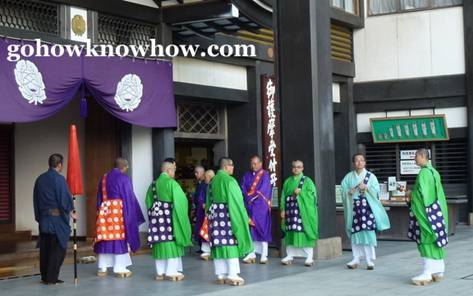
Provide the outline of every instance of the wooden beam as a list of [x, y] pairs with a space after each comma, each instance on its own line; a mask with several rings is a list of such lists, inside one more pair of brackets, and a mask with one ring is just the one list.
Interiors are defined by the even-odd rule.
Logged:
[[209, 0], [209, 1], [193, 3], [188, 4], [163, 7], [164, 21], [169, 24], [184, 24], [202, 21], [207, 21], [224, 18], [228, 18], [232, 17], [232, 3], [228, 0], [221, 1], [217, 0]]
[[196, 35], [206, 39], [211, 40], [213, 39], [213, 32], [212, 34], [203, 32], [199, 30], [200, 29], [194, 27], [189, 24], [190, 25], [183, 25], [182, 27], [192, 32]]

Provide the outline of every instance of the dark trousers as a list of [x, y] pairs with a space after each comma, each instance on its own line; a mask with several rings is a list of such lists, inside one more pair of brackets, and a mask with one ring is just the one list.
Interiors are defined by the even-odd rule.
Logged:
[[60, 268], [63, 263], [66, 254], [66, 250], [60, 244], [57, 238], [56, 234], [51, 234], [41, 233], [40, 236], [39, 246], [40, 250], [40, 268], [41, 278], [43, 282], [56, 283], [58, 279]]

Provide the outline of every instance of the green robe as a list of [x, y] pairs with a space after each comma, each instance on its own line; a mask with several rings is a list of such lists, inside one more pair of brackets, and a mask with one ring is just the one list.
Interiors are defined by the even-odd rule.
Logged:
[[446, 199], [441, 182], [441, 178], [438, 172], [429, 163], [421, 169], [416, 179], [411, 196], [411, 210], [419, 223], [420, 231], [420, 244], [418, 244], [418, 249], [421, 255], [421, 257], [435, 259], [445, 259], [445, 252], [444, 248], [439, 248], [436, 244], [436, 236], [429, 221], [428, 221], [425, 207], [432, 204], [438, 199], [443, 216], [444, 217], [446, 230], [448, 231], [448, 209]]
[[206, 212], [212, 203], [220, 203], [227, 204], [231, 225], [232, 231], [238, 243], [236, 246], [220, 246], [211, 248], [211, 256], [215, 259], [229, 259], [242, 257], [249, 253], [253, 250], [253, 245], [249, 229], [249, 219], [243, 200], [243, 195], [237, 181], [225, 171], [219, 170], [208, 186], [212, 189], [207, 192]]
[[[292, 246], [297, 248], [314, 247], [319, 236], [318, 225], [317, 191], [315, 185], [311, 179], [306, 176], [300, 193], [297, 198], [301, 218], [304, 230], [304, 232], [286, 231], [286, 224], [285, 219], [282, 219], [281, 225], [281, 229], [284, 234], [285, 246]], [[281, 211], [285, 211], [286, 202], [286, 197], [292, 195], [294, 191], [297, 188], [302, 175], [292, 176], [286, 179], [283, 185], [280, 208]]]
[[[185, 247], [192, 246], [191, 235], [191, 227], [188, 215], [188, 201], [182, 189], [175, 179], [170, 177], [165, 173], [161, 173], [156, 182], [157, 195], [159, 201], [169, 202], [173, 202], [172, 217], [172, 222], [174, 241], [158, 243], [153, 243], [152, 254], [153, 258], [158, 260], [165, 259], [175, 258], [183, 256], [185, 251]], [[151, 184], [148, 189], [146, 197], [146, 204], [148, 211], [152, 206], [154, 201]]]

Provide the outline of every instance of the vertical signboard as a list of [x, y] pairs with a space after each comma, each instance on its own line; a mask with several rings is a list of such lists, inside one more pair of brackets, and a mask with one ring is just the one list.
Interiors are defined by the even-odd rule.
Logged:
[[[276, 95], [276, 85], [274, 76], [262, 75], [261, 80], [262, 113], [263, 143], [263, 164], [265, 169], [269, 172], [271, 179], [271, 183], [274, 188], [281, 188], [281, 170], [280, 137], [280, 125], [279, 121], [280, 117], [279, 110], [279, 104]], [[277, 190], [276, 192], [276, 197], [273, 193], [273, 205], [277, 205]]]

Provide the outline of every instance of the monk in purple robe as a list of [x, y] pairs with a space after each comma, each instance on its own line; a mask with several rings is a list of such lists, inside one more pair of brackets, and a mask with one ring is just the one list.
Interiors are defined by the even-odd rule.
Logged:
[[196, 189], [193, 196], [193, 200], [195, 211], [194, 239], [200, 246], [202, 253], [200, 257], [204, 260], [208, 260], [210, 256], [210, 248], [203, 239], [200, 234], [200, 230], [204, 221], [205, 217], [205, 209], [207, 188], [208, 184], [206, 184], [205, 179], [205, 171], [204, 167], [200, 166], [196, 166], [194, 170], [194, 174], [197, 180]]
[[139, 203], [134, 193], [132, 183], [130, 177], [125, 173], [128, 169], [128, 161], [122, 158], [118, 158], [115, 162], [115, 168], [110, 171], [99, 181], [97, 197], [97, 210], [98, 214], [97, 229], [97, 233], [94, 246], [94, 252], [98, 254], [98, 276], [107, 276], [107, 267], [113, 267], [113, 272], [120, 277], [127, 277], [131, 276], [131, 271], [126, 268], [132, 264], [129, 251], [136, 252], [140, 247], [139, 225], [145, 222]]
[[253, 156], [250, 161], [251, 170], [244, 175], [241, 182], [241, 188], [243, 193], [245, 205], [250, 219], [249, 224], [251, 233], [255, 248], [254, 251], [247, 255], [242, 261], [246, 263], [256, 263], [256, 253], [261, 254], [260, 264], [267, 264], [268, 248], [268, 243], [272, 241], [271, 226], [271, 210], [272, 186], [270, 182], [270, 176], [268, 172], [262, 169], [262, 162], [259, 156]]

